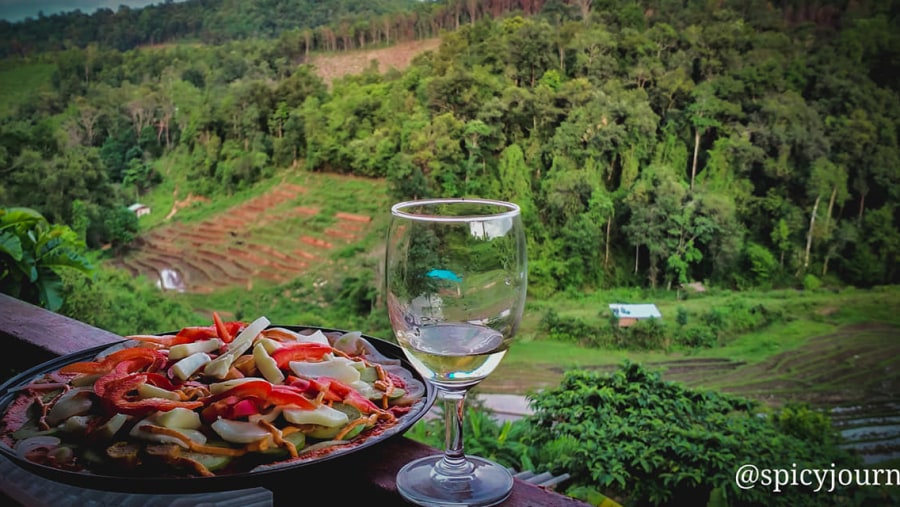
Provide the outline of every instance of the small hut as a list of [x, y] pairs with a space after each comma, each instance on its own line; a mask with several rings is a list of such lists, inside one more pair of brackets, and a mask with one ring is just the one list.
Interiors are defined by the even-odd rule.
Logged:
[[145, 215], [150, 214], [151, 208], [145, 204], [139, 203], [134, 203], [127, 208], [134, 213], [139, 218]]
[[610, 304], [609, 307], [612, 312], [617, 318], [619, 327], [627, 327], [633, 324], [639, 320], [653, 318], [662, 318], [661, 314], [655, 304]]

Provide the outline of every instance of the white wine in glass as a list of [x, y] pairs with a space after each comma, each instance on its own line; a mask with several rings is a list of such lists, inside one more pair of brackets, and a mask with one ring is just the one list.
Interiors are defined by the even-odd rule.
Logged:
[[445, 403], [447, 438], [445, 453], [412, 461], [398, 472], [397, 487], [402, 496], [413, 503], [429, 506], [486, 506], [499, 504], [509, 496], [513, 482], [512, 474], [505, 467], [480, 457], [465, 455], [463, 447], [463, 418], [466, 392], [494, 371], [506, 353], [519, 326], [527, 293], [527, 260], [524, 231], [518, 206], [508, 202], [480, 199], [432, 199], [405, 202], [393, 205], [387, 241], [385, 281], [387, 305], [391, 324], [398, 342], [411, 363], [438, 391]]

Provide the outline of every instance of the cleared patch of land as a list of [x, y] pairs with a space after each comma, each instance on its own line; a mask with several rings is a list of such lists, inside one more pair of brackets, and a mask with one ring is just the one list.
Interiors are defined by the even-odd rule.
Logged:
[[424, 52], [435, 50], [440, 46], [440, 38], [427, 39], [403, 42], [388, 47], [348, 51], [341, 53], [318, 53], [310, 57], [310, 64], [316, 67], [318, 75], [328, 84], [337, 78], [347, 75], [355, 75], [360, 74], [371, 67], [373, 61], [377, 63], [378, 72], [383, 73], [391, 69], [404, 70], [416, 56]]

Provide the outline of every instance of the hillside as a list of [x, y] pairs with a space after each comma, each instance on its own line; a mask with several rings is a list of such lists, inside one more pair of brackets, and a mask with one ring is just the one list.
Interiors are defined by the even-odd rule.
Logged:
[[[210, 204], [198, 203], [173, 215], [169, 213], [161, 223], [141, 235], [134, 248], [125, 255], [112, 261], [115, 266], [127, 270], [134, 276], [143, 275], [168, 290], [197, 294], [208, 294], [220, 289], [241, 288], [250, 291], [254, 286], [280, 284], [303, 275], [323, 277], [335, 258], [350, 256], [377, 241], [375, 219], [388, 204], [378, 194], [384, 194], [384, 183], [376, 180], [306, 173], [292, 175], [260, 185], [249, 194]], [[342, 197], [360, 194], [371, 196], [364, 202]], [[160, 209], [152, 212], [166, 215], [166, 210]]]
[[355, 50], [337, 53], [317, 53], [311, 57], [310, 63], [316, 67], [317, 73], [329, 86], [334, 79], [347, 75], [359, 74], [368, 69], [373, 61], [377, 62], [379, 72], [383, 73], [392, 69], [401, 70], [406, 69], [414, 58], [423, 52], [436, 50], [440, 44], [440, 38], [431, 38], [431, 39], [408, 41], [399, 43], [388, 47], [373, 49]]

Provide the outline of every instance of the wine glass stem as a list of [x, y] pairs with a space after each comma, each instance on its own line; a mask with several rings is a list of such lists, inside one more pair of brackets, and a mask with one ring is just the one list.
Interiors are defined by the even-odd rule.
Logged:
[[445, 404], [445, 451], [443, 459], [436, 466], [440, 474], [447, 476], [462, 476], [470, 474], [474, 467], [466, 458], [464, 452], [463, 430], [466, 394], [466, 390], [447, 390], [441, 389], [440, 392]]

